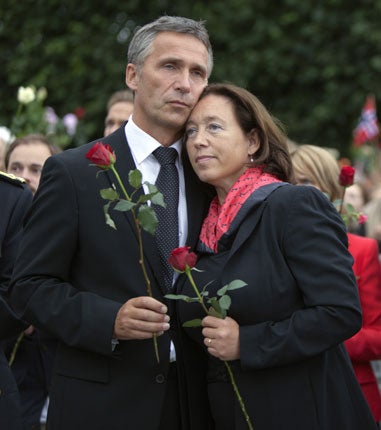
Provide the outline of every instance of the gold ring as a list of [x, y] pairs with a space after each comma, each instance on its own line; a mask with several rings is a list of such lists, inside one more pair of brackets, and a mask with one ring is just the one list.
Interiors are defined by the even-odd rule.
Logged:
[[208, 345], [210, 345], [212, 341], [212, 339], [208, 338], [207, 343], [208, 341]]

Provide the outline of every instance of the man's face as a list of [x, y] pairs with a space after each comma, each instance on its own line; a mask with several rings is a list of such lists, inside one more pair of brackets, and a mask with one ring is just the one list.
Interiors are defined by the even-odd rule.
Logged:
[[126, 83], [135, 93], [133, 119], [137, 125], [164, 145], [170, 145], [177, 139], [181, 137], [184, 125], [207, 82], [207, 68], [208, 52], [203, 43], [193, 36], [171, 32], [161, 32], [154, 40], [151, 53], [146, 59], [140, 70], [133, 64], [128, 64], [126, 71]]
[[10, 154], [7, 172], [13, 174], [26, 180], [28, 186], [34, 194], [36, 191], [39, 184], [42, 168], [44, 163], [51, 153], [47, 145], [37, 142], [32, 142], [34, 143], [22, 144], [16, 147]]
[[109, 110], [106, 117], [105, 122], [104, 136], [107, 136], [113, 132], [117, 129], [126, 121], [127, 121], [133, 109], [133, 102], [121, 101], [112, 105]]

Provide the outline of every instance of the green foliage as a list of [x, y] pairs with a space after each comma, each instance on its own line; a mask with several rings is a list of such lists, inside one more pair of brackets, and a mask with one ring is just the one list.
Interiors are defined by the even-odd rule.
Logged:
[[[125, 198], [121, 197], [115, 186], [105, 189], [100, 189], [100, 195], [107, 203], [103, 207], [105, 218], [105, 223], [115, 230], [116, 226], [110, 214], [110, 209], [122, 212], [130, 212], [138, 228], [138, 233], [140, 236], [140, 228], [149, 233], [154, 235], [158, 224], [158, 220], [154, 209], [146, 203], [150, 200], [153, 203], [157, 202], [165, 206], [162, 194], [159, 191], [156, 186], [145, 182], [151, 192], [148, 194], [142, 194], [133, 202], [134, 195], [143, 187], [141, 171], [137, 169], [131, 170], [128, 175], [129, 184], [133, 189], [132, 193], [129, 195], [121, 181], [120, 177], [113, 164], [110, 164], [106, 170], [112, 171], [116, 179], [122, 194]], [[100, 171], [104, 172], [105, 170]]]
[[2, 0], [0, 19], [0, 95], [3, 102], [0, 114], [0, 125], [8, 126], [17, 108], [17, 87], [26, 85], [45, 86], [48, 90], [47, 105], [52, 106], [60, 117], [81, 105], [86, 111], [84, 136], [94, 139], [102, 136], [107, 99], [116, 90], [124, 88], [124, 75], [128, 42], [135, 28], [165, 13], [180, 15], [206, 20], [214, 48], [216, 66], [210, 81], [228, 81], [244, 86], [256, 94], [277, 118], [284, 123], [290, 138], [298, 142], [338, 148], [342, 155], [350, 155], [351, 138], [367, 93], [374, 93], [377, 101], [381, 94], [381, 56], [379, 48], [381, 41], [381, 29], [379, 22], [381, 3], [369, 0], [355, 3], [341, 0], [302, 2], [295, 0], [276, 2], [257, 0], [227, 0], [222, 2], [178, 0], [146, 0], [143, 5], [137, 0], [122, 3], [118, 1], [28, 0], [17, 2]]
[[[245, 287], [248, 284], [241, 280], [237, 279], [222, 287], [216, 292], [217, 296], [211, 297], [209, 299], [209, 293], [206, 289], [211, 282], [204, 286], [202, 290], [198, 292], [197, 297], [190, 297], [186, 295], [176, 294], [170, 294], [164, 295], [168, 299], [184, 301], [188, 303], [197, 302], [208, 305], [205, 309], [209, 315], [222, 319], [226, 318], [229, 309], [231, 305], [231, 299], [227, 292]], [[196, 327], [201, 326], [201, 319], [196, 319], [183, 323], [183, 327]], [[191, 270], [199, 271], [194, 267], [185, 271], [192, 284], [193, 282], [193, 278], [191, 274]], [[193, 288], [197, 288], [194, 284]]]

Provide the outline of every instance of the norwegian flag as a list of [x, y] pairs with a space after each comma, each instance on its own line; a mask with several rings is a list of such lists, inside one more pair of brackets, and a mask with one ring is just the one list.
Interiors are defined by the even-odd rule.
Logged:
[[361, 116], [357, 126], [354, 131], [353, 136], [353, 146], [360, 146], [367, 142], [375, 140], [379, 135], [379, 127], [376, 112], [376, 108], [375, 99], [373, 95], [369, 95], [366, 100], [365, 104], [362, 110]]

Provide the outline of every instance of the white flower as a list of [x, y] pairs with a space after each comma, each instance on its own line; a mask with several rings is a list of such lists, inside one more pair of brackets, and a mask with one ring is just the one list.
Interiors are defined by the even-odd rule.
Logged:
[[17, 98], [19, 103], [24, 104], [28, 104], [35, 100], [36, 95], [34, 87], [31, 86], [25, 87], [20, 86], [18, 90], [18, 94]]
[[78, 119], [75, 114], [71, 113], [69, 113], [65, 115], [62, 120], [67, 132], [70, 136], [73, 136], [75, 134], [77, 125], [78, 123]]
[[10, 130], [6, 127], [4, 126], [0, 126], [0, 140], [4, 141], [7, 145], [8, 144], [12, 143], [15, 138], [16, 137], [12, 135]]

